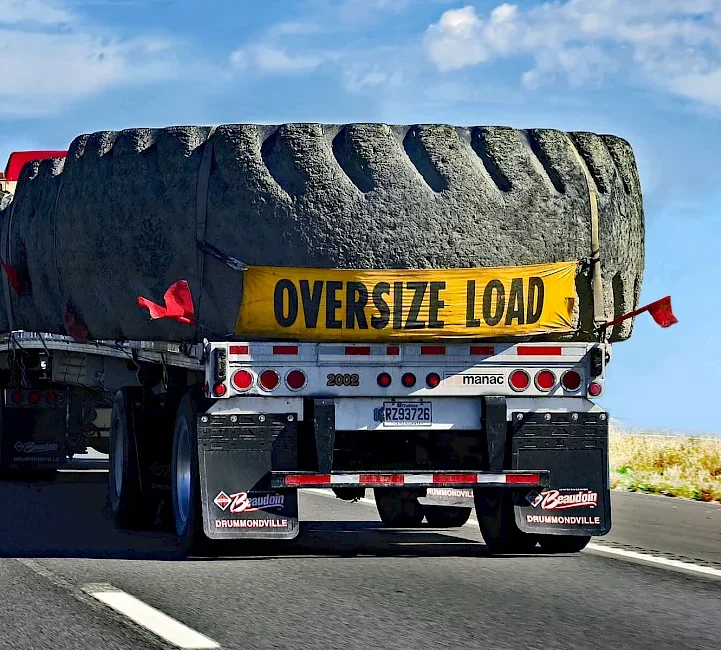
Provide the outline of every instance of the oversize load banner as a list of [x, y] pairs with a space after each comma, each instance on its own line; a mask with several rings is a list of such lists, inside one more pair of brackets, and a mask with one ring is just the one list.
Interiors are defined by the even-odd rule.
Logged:
[[437, 270], [344, 270], [255, 266], [245, 271], [242, 303], [236, 327], [236, 334], [241, 335], [327, 341], [386, 341], [392, 339], [447, 337], [492, 337], [521, 336], [570, 331], [575, 294], [576, 262], [514, 267]]

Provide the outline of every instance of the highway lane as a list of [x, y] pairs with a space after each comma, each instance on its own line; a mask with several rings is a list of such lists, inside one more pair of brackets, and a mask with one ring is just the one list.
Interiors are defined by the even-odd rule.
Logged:
[[[468, 526], [452, 532], [429, 529], [397, 531], [381, 528], [372, 504], [350, 504], [313, 493], [303, 493], [300, 512], [305, 522], [300, 540], [291, 544], [258, 543], [247, 547], [244, 557], [181, 561], [172, 537], [162, 532], [133, 534], [116, 531], [107, 511], [106, 474], [66, 474], [56, 483], [0, 483], [0, 648], [171, 648], [84, 594], [84, 586], [101, 583], [125, 591], [218, 642], [224, 648], [545, 648], [717, 648], [721, 632], [721, 581], [684, 574], [584, 552], [576, 556], [488, 557], [476, 529]], [[607, 542], [635, 547], [646, 539], [670, 553], [715, 560], [716, 508], [672, 500], [646, 507], [643, 495], [615, 495], [615, 537]], [[684, 521], [687, 539], [700, 538], [698, 545], [669, 531]]]

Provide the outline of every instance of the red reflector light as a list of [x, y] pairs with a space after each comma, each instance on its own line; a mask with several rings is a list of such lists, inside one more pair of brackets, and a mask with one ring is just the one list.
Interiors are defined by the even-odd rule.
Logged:
[[478, 482], [478, 478], [476, 474], [433, 474], [433, 484], [467, 484], [469, 483], [474, 484]]
[[426, 383], [428, 387], [433, 388], [437, 387], [441, 382], [440, 376], [436, 373], [429, 373], [426, 378]]
[[203, 387], [203, 393], [206, 395], [208, 395], [210, 391], [210, 387], [208, 383], [206, 382]]
[[540, 483], [540, 474], [506, 474], [506, 484], [536, 484]]
[[402, 375], [401, 381], [404, 387], [409, 388], [413, 387], [416, 383], [416, 378], [414, 374], [410, 373], [406, 373]]
[[304, 372], [300, 370], [292, 370], [286, 377], [286, 383], [288, 387], [292, 390], [299, 390], [303, 388], [306, 384], [306, 376]]
[[277, 345], [279, 346], [273, 346], [273, 355], [298, 355], [298, 346], [283, 346]]
[[391, 385], [392, 381], [390, 374], [384, 372], [377, 375], [377, 382], [380, 387], [385, 388], [389, 387]]
[[537, 374], [535, 379], [536, 385], [540, 390], [547, 391], [551, 390], [555, 386], [556, 380], [554, 373], [548, 370], [542, 370]]
[[446, 355], [446, 346], [421, 346], [421, 355]]
[[33, 391], [28, 394], [28, 400], [31, 404], [35, 404], [33, 405], [39, 404], [41, 397], [40, 393], [36, 391]]
[[400, 351], [399, 346], [388, 346], [386, 350], [386, 354], [389, 356], [395, 356], [399, 355]]
[[278, 373], [272, 370], [266, 370], [259, 376], [259, 382], [262, 388], [266, 390], [274, 390], [278, 385], [280, 380]]
[[232, 345], [229, 349], [230, 355], [245, 355], [249, 354], [249, 346]]
[[602, 390], [602, 386], [599, 384], [595, 382], [594, 382], [589, 385], [588, 390], [589, 395], [593, 397], [597, 397], [601, 394]]
[[285, 485], [290, 486], [297, 486], [321, 484], [330, 484], [331, 478], [327, 473], [326, 475], [287, 475], [285, 478]]
[[470, 351], [470, 355], [487, 356], [493, 356], [495, 352], [494, 346], [471, 346]]
[[569, 370], [562, 375], [561, 381], [563, 385], [567, 390], [574, 391], [578, 390], [580, 388], [582, 379], [580, 374], [573, 370]]
[[23, 402], [24, 400], [24, 395], [21, 391], [17, 391], [13, 393], [11, 397], [11, 401], [15, 404], [19, 404]]
[[510, 375], [509, 382], [512, 388], [517, 391], [522, 391], [527, 389], [530, 383], [530, 377], [525, 371], [521, 370], [516, 370]]
[[371, 354], [371, 347], [347, 346], [345, 348], [345, 356], [367, 356]]
[[361, 474], [359, 477], [359, 483], [362, 485], [375, 485], [379, 486], [396, 485], [404, 485], [405, 480], [403, 475], [396, 474], [394, 475], [366, 474]]
[[557, 356], [562, 355], [562, 346], [517, 346], [517, 355], [536, 356]]
[[47, 392], [45, 395], [45, 399], [46, 403], [51, 404], [55, 403], [55, 394], [51, 392]]
[[218, 383], [214, 385], [213, 390], [213, 394], [218, 397], [222, 397], [226, 394], [227, 390], [226, 386], [222, 383]]
[[239, 390], [247, 390], [252, 386], [253, 382], [253, 375], [249, 371], [245, 370], [239, 370], [233, 374], [232, 381], [233, 385]]

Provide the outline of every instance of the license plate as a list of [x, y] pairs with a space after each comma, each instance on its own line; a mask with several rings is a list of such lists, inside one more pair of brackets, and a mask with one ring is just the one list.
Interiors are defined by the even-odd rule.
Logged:
[[405, 401], [403, 402], [384, 402], [382, 410], [380, 414], [380, 420], [384, 426], [394, 426], [398, 427], [417, 426], [428, 426], [432, 425], [432, 406], [430, 402], [416, 401], [411, 402]]

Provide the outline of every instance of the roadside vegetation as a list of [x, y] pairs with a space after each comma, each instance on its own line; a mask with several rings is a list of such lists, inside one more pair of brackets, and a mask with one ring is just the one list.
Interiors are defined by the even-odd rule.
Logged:
[[621, 431], [612, 427], [610, 441], [611, 486], [615, 488], [680, 497], [709, 502], [714, 501], [721, 502], [721, 437], [692, 437]]

